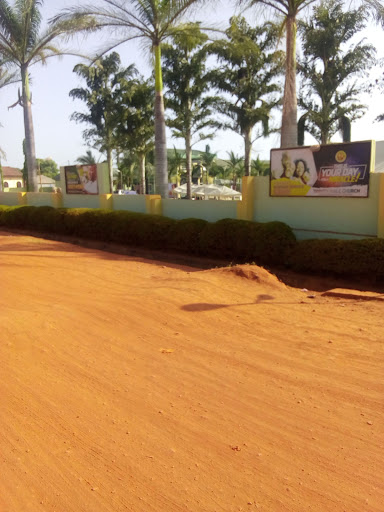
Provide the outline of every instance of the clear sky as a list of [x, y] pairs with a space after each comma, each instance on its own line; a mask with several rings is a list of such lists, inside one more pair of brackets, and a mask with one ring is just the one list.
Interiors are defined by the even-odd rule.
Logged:
[[[49, 59], [46, 66], [36, 65], [30, 69], [32, 80], [31, 84], [37, 158], [52, 158], [61, 166], [75, 163], [76, 159], [87, 151], [82, 135], [85, 125], [69, 121], [72, 112], [84, 110], [82, 102], [72, 100], [69, 96], [69, 90], [84, 85], [73, 72], [73, 68], [81, 59], [67, 56], [60, 59], [56, 58]], [[0, 147], [7, 154], [2, 159], [2, 164], [21, 168], [23, 164], [22, 142], [24, 138], [23, 113], [20, 106], [8, 109], [17, 99], [17, 85], [12, 85], [0, 90]], [[384, 140], [384, 123], [375, 123], [374, 118], [380, 113], [384, 113], [384, 94], [375, 93], [370, 96], [362, 96], [362, 102], [370, 105], [366, 115], [352, 126], [352, 140]], [[207, 2], [207, 6], [214, 4], [215, 8], [203, 6], [196, 14], [196, 19], [212, 26], [225, 27], [229, 19], [235, 12], [235, 0], [222, 0], [215, 2]], [[224, 132], [218, 131], [213, 140], [196, 144], [195, 149], [204, 149], [207, 142], [220, 158], [227, 158], [227, 151], [231, 150], [240, 155], [244, 154], [242, 138], [233, 132]], [[116, 49], [120, 54], [123, 67], [135, 63], [140, 73], [147, 77], [150, 73], [150, 63], [148, 53], [135, 44], [128, 43]], [[254, 145], [253, 158], [269, 159], [269, 152], [271, 148], [279, 146], [279, 136], [275, 135], [269, 138], [257, 140]], [[384, 57], [384, 29], [372, 25], [364, 34], [371, 43], [375, 45], [378, 51], [378, 57]], [[42, 13], [45, 21], [65, 7], [76, 4], [76, 0], [46, 0]], [[108, 33], [100, 33], [86, 39], [81, 38], [79, 42], [82, 51], [90, 54], [108, 40]], [[256, 23], [258, 17], [254, 10], [244, 12], [249, 23]], [[184, 148], [181, 140], [172, 140], [169, 133], [168, 140], [168, 147]], [[275, 123], [279, 126], [281, 115], [277, 111]], [[307, 137], [304, 143], [311, 144], [315, 143], [314, 139]]]

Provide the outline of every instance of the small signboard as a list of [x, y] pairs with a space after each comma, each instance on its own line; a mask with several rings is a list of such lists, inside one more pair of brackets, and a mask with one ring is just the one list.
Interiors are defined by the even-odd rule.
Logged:
[[369, 141], [348, 143], [331, 144], [316, 146], [285, 149], [271, 149], [270, 197], [296, 197], [300, 196], [313, 197], [368, 197], [370, 171], [374, 169], [374, 141]]
[[92, 165], [83, 165], [85, 166], [78, 165], [68, 166], [64, 167], [65, 180], [66, 186], [66, 194], [87, 194], [98, 195], [97, 164]]

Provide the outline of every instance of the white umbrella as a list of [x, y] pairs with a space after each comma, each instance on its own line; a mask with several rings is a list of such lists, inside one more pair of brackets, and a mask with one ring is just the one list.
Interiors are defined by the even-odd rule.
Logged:
[[241, 197], [242, 194], [228, 187], [220, 185], [201, 185], [194, 193], [197, 195], [211, 196], [220, 197], [224, 196], [227, 197]]
[[[172, 193], [177, 194], [186, 194], [187, 192], [187, 184], [184, 184], [172, 189]], [[192, 194], [194, 194], [196, 189], [200, 186], [196, 185], [193, 184], [192, 187]]]
[[[192, 189], [191, 191], [192, 195], [202, 196], [209, 197], [229, 197], [233, 198], [236, 197], [241, 198], [242, 194], [228, 187], [220, 185], [212, 185], [192, 185]], [[180, 186], [173, 189], [172, 192], [175, 194], [187, 194], [187, 186], [188, 185], [184, 184]]]

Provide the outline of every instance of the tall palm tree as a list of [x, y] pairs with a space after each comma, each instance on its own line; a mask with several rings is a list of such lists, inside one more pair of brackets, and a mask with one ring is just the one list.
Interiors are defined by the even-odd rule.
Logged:
[[360, 103], [359, 97], [366, 88], [361, 78], [363, 73], [369, 75], [369, 70], [375, 63], [375, 48], [363, 40], [352, 45], [353, 38], [366, 27], [366, 10], [364, 6], [353, 9], [343, 10], [343, 0], [325, 0], [318, 6], [314, 8], [309, 22], [300, 21], [299, 28], [303, 42], [303, 58], [299, 63], [299, 71], [303, 79], [300, 89], [299, 100], [299, 106], [305, 110], [304, 122], [298, 124], [303, 126], [322, 144], [328, 144], [335, 133], [341, 131], [343, 135], [343, 140], [350, 137], [351, 122], [362, 117], [367, 107]]
[[[219, 64], [218, 68], [211, 71], [211, 82], [218, 89], [228, 94], [219, 102], [219, 110], [229, 121], [225, 126], [241, 135], [244, 141], [245, 167], [245, 175], [249, 176], [251, 172], [251, 158], [252, 144], [256, 138], [269, 135], [272, 131], [269, 125], [271, 110], [280, 103], [280, 88], [276, 82], [276, 77], [281, 74], [283, 67], [283, 52], [276, 50], [278, 39], [278, 26], [268, 23], [252, 28], [243, 17], [231, 17], [230, 26], [226, 31], [227, 38], [217, 40], [208, 47], [211, 54], [216, 55]], [[262, 126], [258, 134], [253, 133], [256, 125]]]
[[19, 104], [23, 107], [25, 132], [29, 190], [38, 191], [36, 158], [35, 153], [35, 142], [31, 106], [31, 95], [29, 83], [29, 67], [39, 62], [45, 64], [47, 59], [52, 56], [61, 55], [68, 52], [54, 45], [54, 40], [74, 34], [79, 28], [88, 29], [92, 27], [93, 21], [89, 20], [57, 21], [41, 33], [40, 29], [42, 18], [40, 10], [43, 4], [43, 0], [16, 0], [13, 6], [6, 0], [0, 0], [0, 51], [5, 65], [18, 68], [22, 84], [22, 91], [15, 105]]
[[283, 17], [283, 23], [286, 34], [286, 49], [285, 78], [281, 132], [281, 147], [290, 147], [297, 146], [297, 106], [296, 83], [296, 46], [297, 24], [297, 17], [300, 12], [316, 0], [240, 0], [240, 3], [246, 3], [250, 6], [260, 4], [274, 9], [279, 15]]
[[161, 56], [161, 45], [168, 38], [184, 32], [190, 29], [188, 24], [178, 23], [183, 15], [194, 5], [203, 0], [100, 0], [100, 6], [89, 4], [84, 6], [65, 9], [61, 14], [54, 18], [52, 22], [88, 19], [94, 20], [98, 28], [107, 28], [119, 37], [109, 47], [104, 49], [104, 53], [121, 44], [133, 39], [140, 39], [150, 44], [154, 57], [155, 83], [155, 149], [156, 171], [156, 191], [163, 197], [167, 197], [168, 193], [166, 132], [165, 126]]
[[[296, 62], [296, 47], [297, 25], [297, 18], [301, 11], [317, 0], [236, 0], [240, 4], [244, 4], [251, 6], [260, 4], [273, 9], [279, 15], [283, 17], [283, 27], [286, 33], [286, 51], [285, 78], [281, 132], [281, 147], [288, 147], [297, 146], [298, 139], [297, 118], [296, 72], [297, 67]], [[361, 0], [361, 4], [366, 8], [377, 22], [384, 26], [384, 8], [382, 0]]]
[[167, 88], [167, 108], [172, 112], [172, 116], [168, 119], [167, 124], [171, 129], [174, 137], [184, 139], [186, 152], [187, 195], [187, 199], [191, 199], [192, 185], [192, 148], [194, 144], [213, 137], [213, 131], [221, 126], [214, 115], [214, 108], [217, 104], [217, 98], [208, 95], [210, 87], [209, 79], [206, 70], [207, 53], [204, 46], [208, 38], [206, 34], [201, 32], [198, 23], [190, 25], [191, 33], [173, 37], [171, 44], [164, 45], [163, 52], [165, 68], [164, 73], [164, 82]]
[[120, 88], [118, 92], [117, 103], [114, 116], [112, 118], [112, 122], [114, 123], [115, 137], [121, 150], [129, 151], [136, 155], [139, 162], [140, 172], [140, 194], [146, 194], [146, 159], [149, 153], [154, 147], [154, 114], [152, 101], [153, 95], [154, 85], [152, 80], [145, 81], [142, 76], [138, 76], [134, 79], [125, 79], [121, 81]]
[[91, 127], [83, 131], [83, 138], [88, 142], [92, 142], [95, 148], [106, 153], [110, 182], [110, 191], [113, 191], [113, 150], [117, 147], [115, 134], [116, 124], [114, 118], [116, 111], [121, 111], [118, 99], [121, 97], [125, 82], [133, 78], [137, 73], [135, 66], [131, 65], [126, 68], [120, 68], [120, 57], [115, 51], [110, 54], [96, 60], [93, 66], [82, 64], [77, 64], [73, 71], [86, 82], [86, 86], [73, 89], [68, 93], [72, 98], [81, 100], [86, 103], [87, 112], [74, 112], [71, 117], [74, 121], [85, 123]]

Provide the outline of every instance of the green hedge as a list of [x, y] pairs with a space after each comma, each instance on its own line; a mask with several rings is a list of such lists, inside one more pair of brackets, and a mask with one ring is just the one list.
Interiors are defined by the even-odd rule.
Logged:
[[335, 239], [324, 239], [322, 240], [307, 240], [301, 241], [295, 245], [288, 258], [288, 263], [291, 268], [296, 271], [317, 274], [330, 274], [336, 276], [350, 276], [375, 278], [381, 281], [384, 277], [384, 239], [339, 240]]
[[0, 206], [0, 226], [30, 230], [41, 232], [66, 235], [135, 247], [176, 251], [181, 253], [213, 258], [235, 263], [252, 262], [266, 266], [284, 266], [298, 272], [310, 273], [316, 275], [323, 274], [344, 277], [373, 277], [377, 280], [384, 280], [384, 239], [342, 240], [333, 239], [296, 241], [291, 229], [284, 223], [278, 222], [260, 223], [229, 219], [225, 219], [212, 223], [199, 219], [174, 220], [166, 217], [122, 211], [114, 211], [94, 209], [55, 209], [51, 207], [15, 206]]
[[209, 257], [235, 262], [253, 262], [266, 265], [284, 264], [296, 241], [291, 229], [283, 223], [275, 222], [263, 224], [239, 220], [225, 219], [212, 223], [199, 219], [174, 220], [166, 217], [122, 211], [114, 211], [95, 209], [55, 209], [50, 207], [18, 206], [16, 207], [0, 207], [0, 225], [16, 228], [67, 235], [137, 247], [177, 251], [183, 253]]

